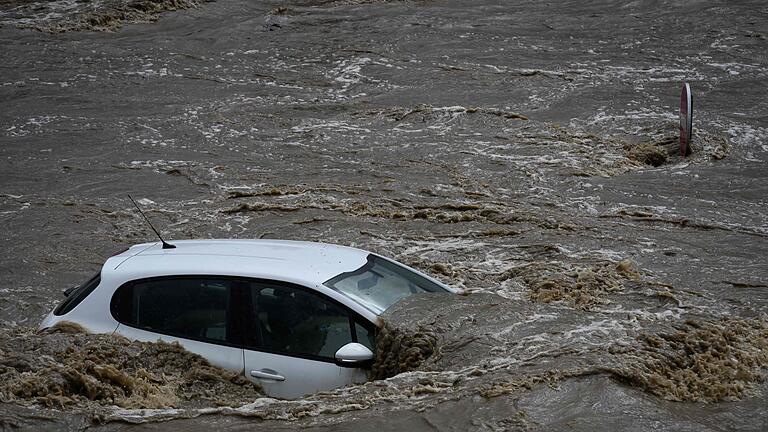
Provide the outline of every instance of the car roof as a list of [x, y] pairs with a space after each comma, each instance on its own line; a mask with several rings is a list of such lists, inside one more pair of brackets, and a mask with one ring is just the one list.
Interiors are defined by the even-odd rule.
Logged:
[[171, 242], [176, 248], [164, 250], [160, 242], [142, 244], [133, 246], [129, 250], [110, 258], [106, 266], [116, 273], [130, 273], [132, 278], [180, 274], [195, 274], [240, 276], [280, 280], [308, 285], [317, 285], [341, 273], [354, 270], [364, 265], [370, 252], [354, 248], [323, 243], [282, 240], [249, 240], [214, 239], [210, 240], [180, 240]]

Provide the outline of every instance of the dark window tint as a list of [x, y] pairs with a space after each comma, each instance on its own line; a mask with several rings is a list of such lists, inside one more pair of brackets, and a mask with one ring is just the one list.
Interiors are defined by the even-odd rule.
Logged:
[[373, 352], [375, 353], [375, 335], [374, 331], [372, 327], [363, 327], [360, 323], [355, 322], [355, 327], [357, 342], [369, 348]]
[[166, 278], [135, 283], [121, 287], [115, 295], [112, 302], [113, 313], [119, 321], [131, 326], [154, 332], [199, 340], [228, 341], [231, 286], [232, 280], [209, 278]]
[[261, 345], [265, 351], [328, 359], [333, 359], [336, 351], [344, 345], [353, 341], [350, 314], [337, 304], [304, 290], [280, 285], [253, 283], [251, 291], [257, 327], [256, 331], [260, 334]]
[[54, 315], [60, 316], [69, 312], [84, 300], [100, 283], [100, 272], [99, 272], [86, 282], [69, 293], [67, 297], [54, 311]]

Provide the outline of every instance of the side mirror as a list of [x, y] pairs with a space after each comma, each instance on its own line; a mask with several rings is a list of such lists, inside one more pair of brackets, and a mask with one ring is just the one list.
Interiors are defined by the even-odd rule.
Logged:
[[374, 355], [371, 350], [365, 346], [359, 343], [351, 342], [341, 347], [335, 354], [335, 363], [339, 366], [344, 367], [357, 368], [371, 366]]

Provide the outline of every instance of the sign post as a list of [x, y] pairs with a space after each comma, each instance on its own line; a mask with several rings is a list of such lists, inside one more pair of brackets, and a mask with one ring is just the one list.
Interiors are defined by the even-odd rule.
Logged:
[[692, 153], [691, 141], [692, 137], [692, 97], [690, 87], [688, 83], [684, 83], [681, 94], [680, 107], [680, 136], [679, 140], [680, 148], [680, 156], [685, 157]]

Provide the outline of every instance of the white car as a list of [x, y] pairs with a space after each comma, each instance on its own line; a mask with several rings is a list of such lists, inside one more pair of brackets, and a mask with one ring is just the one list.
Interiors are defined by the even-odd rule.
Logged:
[[67, 298], [44, 319], [40, 328], [48, 328], [62, 321], [78, 323], [93, 333], [116, 333], [135, 340], [176, 342], [221, 368], [244, 373], [272, 397], [295, 398], [310, 393], [365, 381], [374, 354], [377, 317], [395, 302], [416, 292], [456, 292], [435, 279], [394, 261], [363, 250], [321, 243], [267, 240], [174, 240], [175, 248], [164, 248], [160, 242], [136, 245], [107, 259], [100, 272], [84, 284], [65, 293]]

